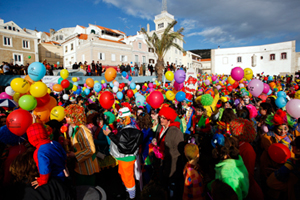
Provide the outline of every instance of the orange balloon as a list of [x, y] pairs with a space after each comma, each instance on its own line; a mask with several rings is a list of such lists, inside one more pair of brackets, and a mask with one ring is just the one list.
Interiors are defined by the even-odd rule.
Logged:
[[49, 120], [50, 115], [50, 111], [47, 109], [43, 107], [41, 108], [36, 108], [33, 112], [33, 113], [37, 118], [38, 119], [42, 121], [43, 122], [48, 122]]
[[47, 105], [47, 110], [48, 108], [51, 112], [52, 108], [55, 108], [53, 107], [57, 106], [57, 102], [55, 98], [51, 96], [49, 102], [45, 105]]
[[113, 68], [108, 68], [105, 73], [105, 80], [106, 78], [107, 82], [111, 82], [112, 81], [116, 78], [117, 74], [116, 70]]
[[277, 86], [276, 85], [274, 82], [270, 82], [269, 85], [272, 89], [273, 88]]
[[30, 85], [34, 83], [34, 81], [28, 76], [30, 75], [26, 75], [26, 77], [24, 79], [28, 81], [30, 84]]
[[56, 84], [53, 86], [53, 90], [57, 92], [61, 92], [63, 89], [63, 88], [60, 84]]
[[91, 78], [87, 78], [86, 81], [87, 86], [89, 87], [93, 87], [94, 85], [94, 80]]

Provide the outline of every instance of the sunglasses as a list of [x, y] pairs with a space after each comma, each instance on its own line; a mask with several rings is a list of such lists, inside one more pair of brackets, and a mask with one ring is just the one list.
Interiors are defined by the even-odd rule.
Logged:
[[160, 116], [159, 117], [160, 119], [167, 120], [167, 118]]

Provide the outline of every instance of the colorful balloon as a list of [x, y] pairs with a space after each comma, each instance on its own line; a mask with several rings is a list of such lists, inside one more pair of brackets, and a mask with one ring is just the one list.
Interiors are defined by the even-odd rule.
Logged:
[[174, 86], [173, 84], [175, 90], [179, 91], [180, 90], [183, 88], [184, 84], [182, 83], [178, 84], [180, 83], [174, 82]]
[[46, 84], [42, 82], [36, 82], [30, 86], [30, 94], [35, 97], [42, 97], [46, 95], [47, 93], [47, 89], [48, 89]]
[[175, 76], [175, 81], [180, 84], [181, 83], [183, 83], [184, 82], [186, 78], [186, 74], [184, 70], [177, 70], [175, 73], [174, 78]]
[[64, 111], [64, 107], [61, 106], [57, 106], [53, 108], [52, 109], [50, 113], [50, 119], [53, 120], [62, 121], [64, 119], [65, 115]]
[[123, 99], [123, 93], [121, 92], [117, 92], [117, 97], [119, 100]]
[[27, 111], [22, 109], [18, 109], [16, 110], [11, 112], [8, 116], [6, 120], [6, 124], [8, 129], [13, 133], [18, 136], [21, 136], [26, 133], [27, 128], [33, 123], [33, 120], [31, 115], [30, 112]]
[[175, 94], [171, 91], [167, 91], [166, 94], [166, 98], [171, 101], [173, 101], [175, 98]]
[[28, 92], [30, 88], [30, 84], [25, 79], [21, 78], [16, 78], [12, 80], [10, 84], [13, 90], [16, 92], [23, 94]]
[[21, 108], [28, 111], [33, 110], [34, 110], [37, 105], [37, 100], [31, 95], [24, 95], [19, 99], [18, 103]]
[[110, 109], [114, 103], [114, 96], [111, 92], [107, 91], [103, 92], [100, 96], [99, 101], [101, 106], [105, 109]]
[[67, 79], [69, 75], [69, 73], [67, 69], [64, 69], [60, 71], [60, 75], [63, 79]]
[[0, 95], [0, 99], [13, 99], [13, 97], [9, 95], [5, 92], [2, 92]]
[[174, 75], [172, 71], [167, 71], [165, 75], [166, 79], [170, 81], [173, 81], [174, 77]]
[[28, 68], [28, 74], [30, 78], [34, 81], [38, 81], [42, 79], [45, 75], [46, 73], [46, 69], [44, 65], [42, 63], [38, 62], [34, 62], [30, 64]]
[[186, 95], [184, 92], [181, 91], [177, 93], [176, 96], [176, 100], [180, 102], [182, 102], [184, 99], [185, 101]]
[[300, 99], [291, 99], [291, 100], [287, 102], [286, 107], [286, 109], [289, 115], [290, 115], [294, 118], [296, 119], [300, 118]]
[[257, 79], [254, 79], [250, 81], [248, 85], [248, 90], [254, 97], [258, 97], [263, 91], [264, 90], [264, 86], [262, 82], [261, 81]]
[[50, 100], [50, 96], [48, 93], [44, 96], [39, 98], [36, 98], [37, 104], [36, 108], [37, 107], [41, 107], [47, 104]]
[[141, 95], [139, 95], [138, 97], [137, 95], [135, 102], [138, 107], [141, 106], [145, 106], [145, 97]]
[[279, 108], [283, 108], [286, 104], [287, 103], [285, 97], [279, 96], [281, 97], [278, 97], [275, 101], [276, 106]]
[[251, 80], [253, 77], [253, 73], [252, 69], [249, 68], [245, 68], [244, 71], [244, 78], [247, 80]]
[[262, 93], [268, 94], [267, 93], [269, 92], [270, 88], [268, 84], [264, 83], [263, 82], [264, 88]]
[[233, 85], [235, 82], [235, 81], [230, 75], [227, 80], [229, 84]]
[[72, 77], [72, 81], [75, 82], [79, 81], [78, 80], [77, 77]]
[[60, 92], [64, 89], [63, 88], [60, 84], [56, 84], [53, 86], [53, 90], [56, 92]]
[[92, 88], [94, 85], [94, 80], [91, 78], [87, 78], [86, 81], [87, 86]]
[[161, 92], [157, 91], [155, 91], [151, 93], [150, 94], [148, 97], [148, 101], [147, 101], [151, 107], [155, 109], [160, 107], [162, 104], [164, 100], [164, 98]]
[[115, 69], [113, 68], [108, 68], [107, 70], [106, 68], [105, 75], [105, 79], [109, 82], [113, 81], [115, 79], [117, 75], [117, 73]]
[[132, 90], [127, 90], [127, 93], [126, 93], [129, 98], [132, 98], [134, 94]]
[[239, 81], [243, 79], [244, 75], [244, 70], [240, 67], [236, 67], [232, 69], [231, 72], [231, 76], [235, 81]]
[[12, 96], [16, 93], [15, 92], [12, 88], [11, 86], [7, 86], [5, 89], [6, 94], [10, 95], [8, 96]]
[[70, 82], [66, 79], [62, 81], [61, 80], [61, 84], [62, 88], [68, 88], [70, 84]]

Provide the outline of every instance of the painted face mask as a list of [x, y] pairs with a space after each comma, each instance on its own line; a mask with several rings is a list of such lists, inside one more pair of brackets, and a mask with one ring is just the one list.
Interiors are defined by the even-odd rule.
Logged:
[[250, 100], [249, 98], [243, 98], [243, 100], [245, 104], [249, 104]]

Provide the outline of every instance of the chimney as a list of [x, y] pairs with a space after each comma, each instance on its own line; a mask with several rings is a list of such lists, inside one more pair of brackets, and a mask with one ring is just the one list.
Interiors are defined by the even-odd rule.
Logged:
[[147, 27], [147, 33], [151, 32], [150, 31], [150, 26], [148, 22]]
[[220, 49], [220, 46], [218, 46], [218, 49]]
[[4, 20], [0, 18], [0, 25], [3, 25], [4, 24]]
[[55, 30], [51, 28], [50, 31], [50, 36], [52, 36], [55, 32]]
[[26, 28], [24, 28], [23, 29], [26, 33]]

